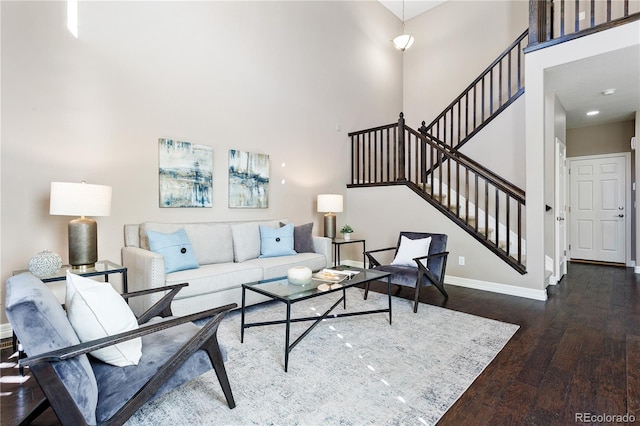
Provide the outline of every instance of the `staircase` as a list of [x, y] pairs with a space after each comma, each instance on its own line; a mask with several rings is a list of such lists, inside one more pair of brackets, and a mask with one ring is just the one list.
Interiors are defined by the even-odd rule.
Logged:
[[424, 120], [419, 130], [422, 134], [432, 136], [451, 148], [458, 149], [489, 123], [524, 93], [524, 57], [525, 39], [528, 35], [528, 28], [508, 47], [441, 113], [427, 126]]
[[[402, 112], [398, 122], [365, 130], [350, 133], [352, 154], [350, 188], [376, 186], [405, 185], [462, 228], [521, 274], [526, 274], [526, 258], [523, 228], [524, 220], [525, 192], [460, 152], [460, 148], [524, 93], [524, 53], [569, 41], [599, 31], [640, 19], [638, 7], [626, 0], [615, 6], [608, 0], [604, 8], [596, 8], [594, 0], [590, 2], [589, 21], [582, 21], [579, 13], [584, 4], [579, 0], [563, 0], [559, 2], [529, 0], [530, 20], [529, 29], [525, 31], [450, 104], [428, 126], [424, 120], [418, 131], [406, 126]], [[551, 271], [553, 259], [546, 257], [545, 268]]]
[[351, 133], [352, 153], [352, 180], [348, 187], [387, 185], [406, 185], [456, 223], [520, 273], [526, 273], [523, 237], [524, 191], [499, 176], [457, 150], [524, 93], [524, 52], [527, 29], [506, 49], [434, 120], [427, 126], [424, 121], [418, 132], [406, 126], [401, 112], [398, 123]]
[[350, 133], [352, 156], [351, 182], [349, 188], [374, 186], [405, 185], [457, 224], [521, 274], [526, 273], [523, 233], [525, 194], [522, 190], [483, 167], [468, 157], [432, 136], [423, 134], [407, 126], [401, 112], [398, 122], [384, 126]]

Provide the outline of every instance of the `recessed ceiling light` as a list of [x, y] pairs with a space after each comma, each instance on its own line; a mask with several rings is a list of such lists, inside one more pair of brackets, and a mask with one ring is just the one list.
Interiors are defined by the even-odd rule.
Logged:
[[602, 90], [602, 94], [606, 96], [608, 95], [612, 95], [614, 94], [616, 90], [615, 88], [610, 88], [612, 89], [607, 89], [603, 91]]
[[593, 116], [599, 114], [599, 111], [595, 110], [594, 111], [590, 111], [585, 114], [588, 116]]

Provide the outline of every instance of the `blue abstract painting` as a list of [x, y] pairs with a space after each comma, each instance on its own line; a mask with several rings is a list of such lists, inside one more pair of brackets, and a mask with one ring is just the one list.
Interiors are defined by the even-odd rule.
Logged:
[[246, 152], [235, 150], [229, 150], [229, 208], [268, 208], [269, 172], [269, 156], [264, 154], [259, 154]]
[[160, 207], [212, 207], [213, 161], [213, 150], [210, 146], [195, 144], [188, 142], [165, 139], [159, 139], [159, 181]]

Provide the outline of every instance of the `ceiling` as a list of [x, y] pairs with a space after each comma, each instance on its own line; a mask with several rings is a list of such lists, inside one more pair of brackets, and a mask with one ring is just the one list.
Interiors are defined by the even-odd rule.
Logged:
[[[404, 20], [406, 21], [424, 12], [445, 2], [447, 0], [406, 0], [404, 3]], [[380, 3], [389, 10], [401, 20], [402, 20], [403, 6], [403, 0], [379, 0]]]
[[[565, 64], [547, 70], [545, 77], [545, 90], [549, 93], [555, 93], [566, 111], [567, 115], [567, 128], [572, 128], [590, 126], [634, 119], [635, 111], [640, 111], [640, 46], [634, 46]], [[614, 94], [606, 96], [602, 92], [608, 89], [616, 89]], [[586, 111], [599, 110], [599, 115], [587, 116]]]
[[[545, 82], [547, 92], [555, 92], [567, 114], [567, 128], [573, 128], [597, 125], [634, 119], [636, 111], [640, 111], [640, 46], [635, 46], [555, 67], [547, 71]], [[448, 0], [407, 0], [404, 4], [404, 16], [405, 22], [443, 3]], [[403, 0], [378, 0], [381, 4], [402, 20]], [[602, 91], [616, 88], [614, 95], [604, 96]], [[597, 116], [587, 116], [585, 112], [594, 110], [601, 111]]]

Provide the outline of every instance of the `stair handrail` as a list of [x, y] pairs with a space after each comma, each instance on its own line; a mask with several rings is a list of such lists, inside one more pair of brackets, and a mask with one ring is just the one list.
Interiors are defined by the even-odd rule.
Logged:
[[506, 193], [523, 204], [525, 204], [525, 191], [514, 184], [503, 178], [461, 153], [446, 145], [443, 146], [443, 142], [431, 136], [427, 137], [421, 133], [405, 125], [405, 130], [437, 150], [440, 154], [453, 159], [462, 163], [471, 171], [475, 173], [497, 188]]
[[[349, 133], [351, 140], [351, 181], [347, 188], [395, 185], [405, 185], [432, 205], [520, 273], [526, 273], [523, 254], [523, 218], [525, 201], [525, 191], [458, 151], [444, 144], [432, 135], [424, 135], [405, 124], [404, 116], [401, 112], [397, 123]], [[448, 168], [434, 166], [447, 161]]]
[[481, 176], [486, 179], [490, 179], [493, 184], [498, 185], [515, 198], [516, 196], [524, 202], [525, 196], [525, 191], [509, 181], [503, 178], [471, 158], [459, 151], [445, 144], [433, 136], [424, 134], [407, 127], [411, 132], [417, 136], [424, 138], [432, 139], [433, 143], [441, 149], [447, 151], [446, 156], [458, 158], [467, 167]]
[[[424, 120], [419, 130], [423, 133], [430, 133], [434, 126], [450, 112], [470, 92], [500, 63], [503, 59], [509, 55], [511, 51], [520, 45], [530, 32], [528, 28], [513, 42], [469, 85], [427, 126]], [[509, 99], [504, 103], [506, 104], [512, 99], [514, 99], [524, 92], [524, 84], [521, 80], [521, 71], [519, 66], [517, 89], [512, 96], [510, 86], [509, 89]], [[461, 139], [456, 147], [460, 145], [481, 128], [482, 124], [489, 121], [490, 117], [496, 115], [493, 111], [485, 121], [484, 117], [478, 127], [471, 132], [463, 139]], [[517, 59], [520, 60], [520, 55]]]

